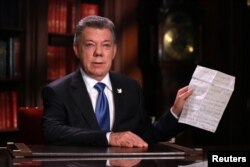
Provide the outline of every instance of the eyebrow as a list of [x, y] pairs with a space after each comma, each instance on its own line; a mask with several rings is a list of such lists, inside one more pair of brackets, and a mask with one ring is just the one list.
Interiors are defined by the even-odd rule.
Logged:
[[[109, 43], [113, 43], [113, 41], [111, 40], [106, 40], [102, 41], [102, 43], [109, 42]], [[95, 42], [95, 41], [90, 39], [88, 40], [88, 39], [84, 41], [86, 42]]]

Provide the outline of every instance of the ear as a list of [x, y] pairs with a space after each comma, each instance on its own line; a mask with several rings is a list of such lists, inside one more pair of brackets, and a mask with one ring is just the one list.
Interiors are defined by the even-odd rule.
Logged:
[[78, 59], [79, 59], [79, 54], [78, 49], [76, 45], [73, 45], [73, 49], [75, 54]]

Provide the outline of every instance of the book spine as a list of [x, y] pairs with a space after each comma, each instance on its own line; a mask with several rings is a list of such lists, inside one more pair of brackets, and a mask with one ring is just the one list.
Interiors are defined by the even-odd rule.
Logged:
[[21, 57], [20, 59], [21, 55], [21, 41], [19, 37], [16, 37], [14, 40], [14, 48], [13, 55], [14, 53], [13, 58], [14, 56], [13, 64], [14, 68], [13, 66], [13, 78], [19, 79], [20, 77], [21, 79], [21, 69], [20, 65]]
[[76, 7], [75, 0], [72, 0], [72, 4], [71, 9], [72, 10], [71, 13], [71, 33], [74, 33], [75, 32], [76, 20]]
[[98, 4], [86, 3], [81, 3], [80, 8], [80, 19], [90, 15], [98, 15], [99, 13], [99, 8]]
[[7, 58], [7, 42], [3, 40], [0, 40], [0, 79], [6, 79], [6, 75], [7, 61], [6, 62]]

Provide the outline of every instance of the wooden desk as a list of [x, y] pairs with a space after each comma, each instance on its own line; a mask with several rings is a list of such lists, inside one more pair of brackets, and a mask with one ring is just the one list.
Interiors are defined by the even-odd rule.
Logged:
[[70, 147], [56, 146], [34, 145], [26, 145], [22, 143], [17, 143], [16, 142], [17, 146], [9, 145], [8, 148], [0, 150], [0, 166], [4, 166], [8, 167], [12, 166], [25, 167], [78, 167], [89, 166], [87, 167], [96, 166], [131, 166], [148, 167], [161, 166], [176, 167], [180, 165], [187, 165], [195, 163], [203, 162], [204, 158], [202, 152], [189, 148], [171, 144], [167, 143], [162, 143], [154, 145], [150, 145], [147, 149], [135, 148], [107, 147], [108, 148], [100, 147]]

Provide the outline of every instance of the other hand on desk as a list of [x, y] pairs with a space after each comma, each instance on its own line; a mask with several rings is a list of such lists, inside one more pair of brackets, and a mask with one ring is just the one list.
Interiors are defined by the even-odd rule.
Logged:
[[113, 146], [128, 147], [148, 147], [148, 145], [145, 141], [135, 134], [129, 131], [125, 131], [127, 132], [113, 132], [110, 134], [109, 145]]
[[122, 160], [111, 160], [109, 161], [110, 165], [111, 166], [113, 166], [116, 167], [114, 166], [119, 167], [117, 166], [122, 167], [132, 167], [139, 164], [141, 160], [139, 159], [124, 159]]

